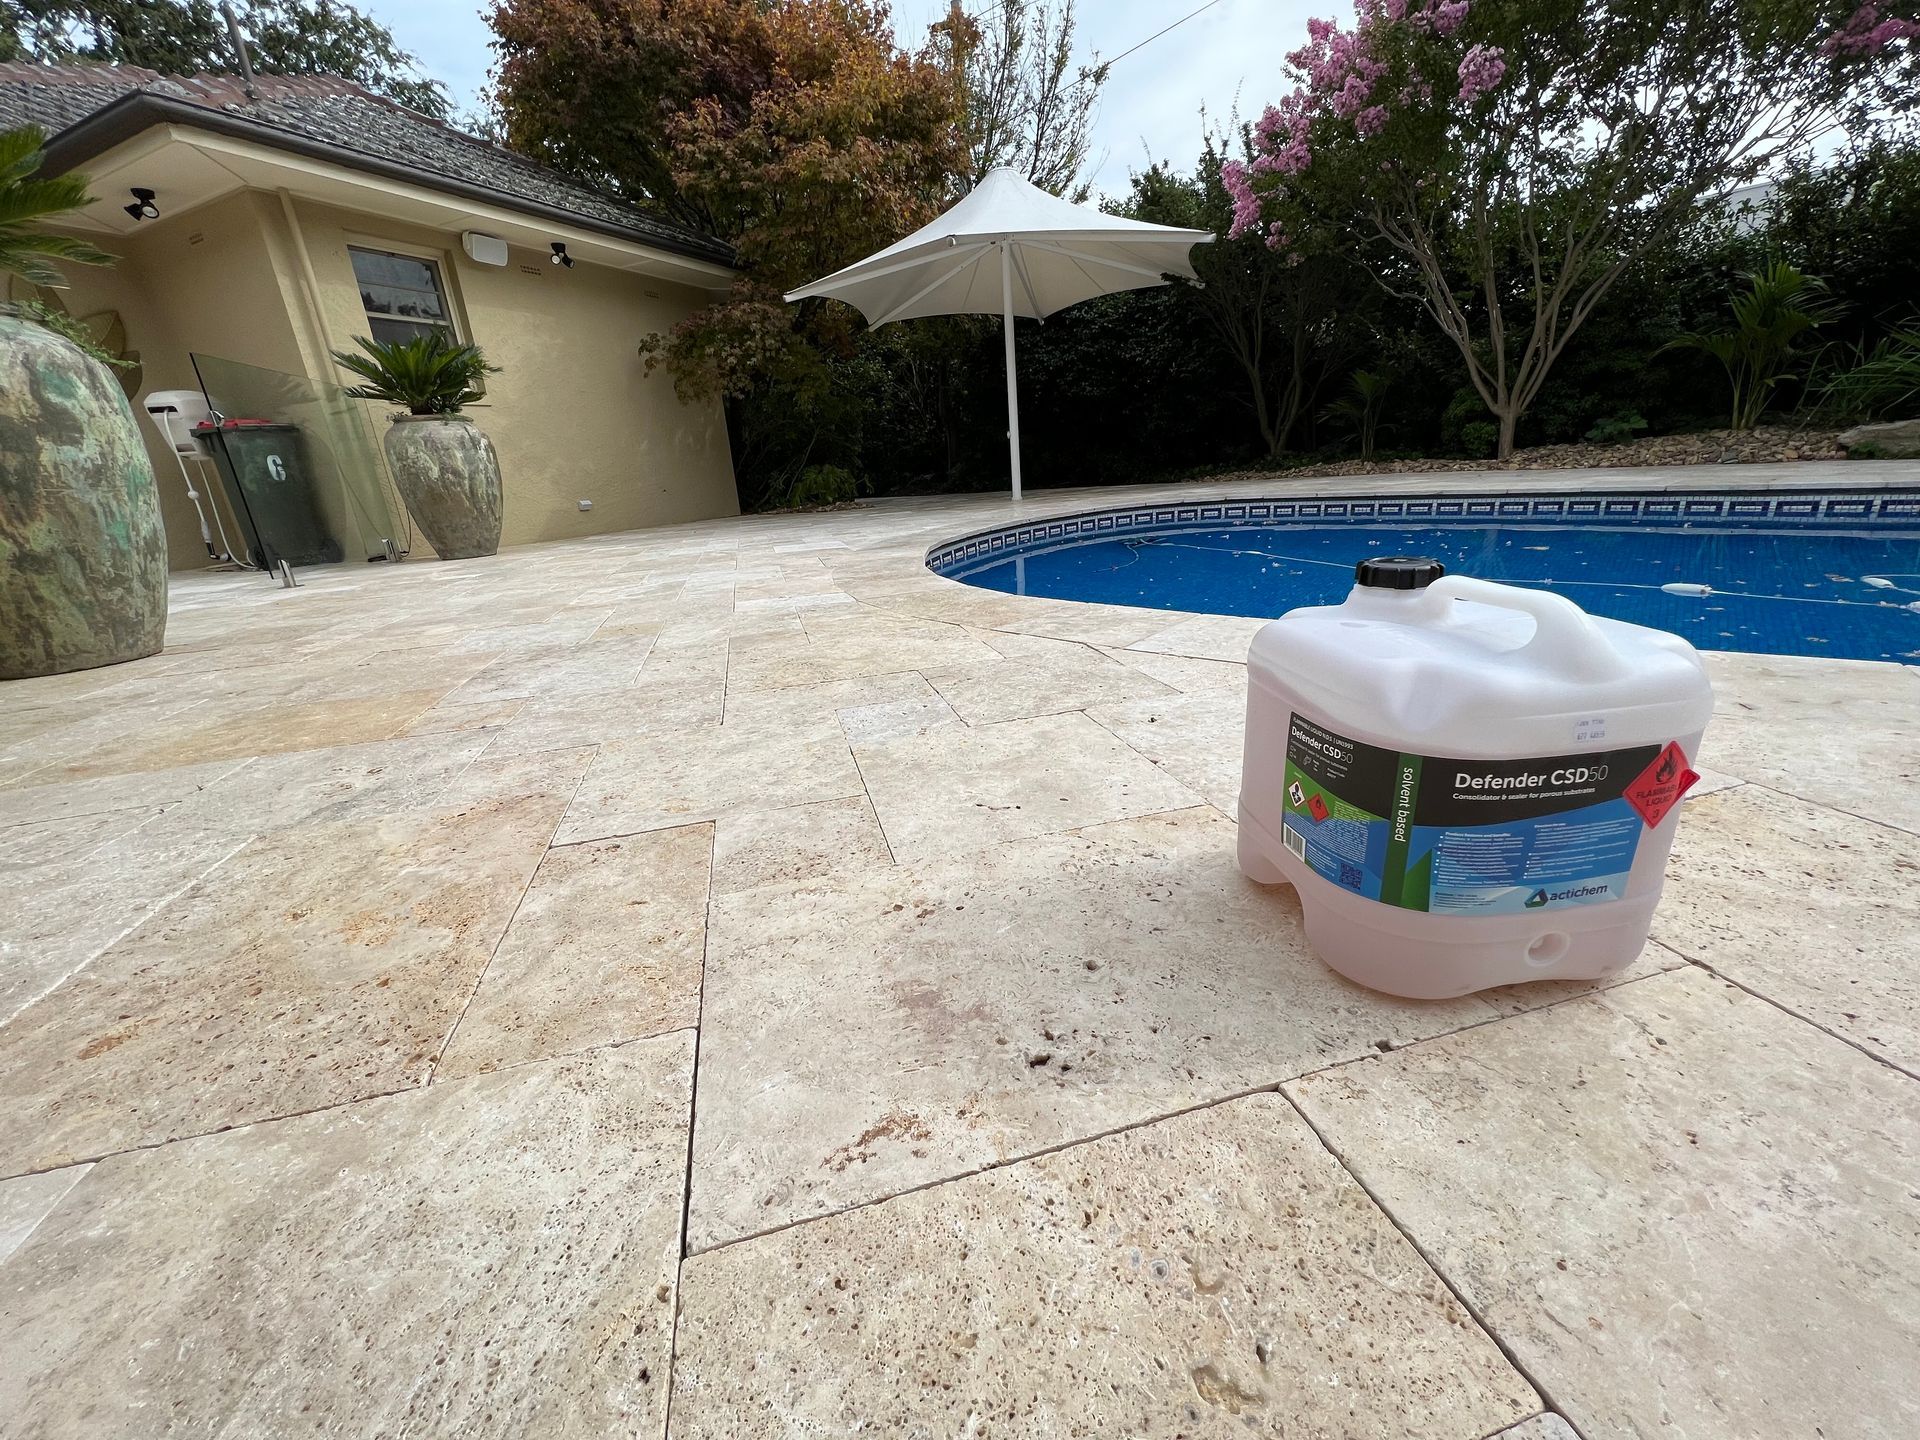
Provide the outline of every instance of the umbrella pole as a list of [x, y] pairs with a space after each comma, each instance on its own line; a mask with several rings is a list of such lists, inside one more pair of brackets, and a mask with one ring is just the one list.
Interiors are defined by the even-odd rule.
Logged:
[[1022, 497], [1022, 486], [1013, 303], [1011, 272], [1010, 245], [1003, 241], [1001, 245], [1003, 292], [1004, 340], [1008, 411], [1011, 478], [1011, 494], [1016, 501]]

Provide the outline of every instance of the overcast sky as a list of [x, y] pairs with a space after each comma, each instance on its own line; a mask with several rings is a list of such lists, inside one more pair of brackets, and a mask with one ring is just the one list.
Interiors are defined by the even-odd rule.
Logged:
[[[1199, 150], [1202, 106], [1219, 119], [1238, 102], [1241, 113], [1253, 116], [1281, 87], [1282, 55], [1302, 42], [1307, 16], [1346, 10], [1328, 0], [1216, 0], [1209, 8], [1116, 64], [1102, 94], [1095, 126], [1094, 180], [1103, 193], [1124, 193], [1129, 172], [1144, 167], [1152, 157], [1188, 167]], [[476, 0], [360, 0], [454, 94], [459, 108], [472, 107], [491, 63], [490, 34]], [[1113, 58], [1199, 7], [1203, 0], [1080, 0], [1078, 46], [1083, 58]], [[894, 0], [895, 31], [903, 44], [918, 45], [929, 23], [946, 12], [946, 0]], [[998, 0], [962, 0], [971, 13], [986, 13]]]

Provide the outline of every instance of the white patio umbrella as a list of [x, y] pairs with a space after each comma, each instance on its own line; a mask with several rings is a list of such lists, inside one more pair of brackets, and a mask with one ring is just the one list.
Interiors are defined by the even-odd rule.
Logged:
[[1012, 489], [1017, 499], [1022, 490], [1014, 336], [1015, 315], [1041, 319], [1064, 308], [1101, 295], [1164, 284], [1168, 275], [1194, 278], [1189, 253], [1193, 244], [1213, 241], [1213, 233], [1148, 224], [1077, 206], [1037, 188], [1009, 167], [991, 169], [977, 187], [932, 223], [868, 258], [785, 296], [789, 302], [816, 297], [836, 298], [859, 308], [873, 328], [903, 319], [948, 314], [997, 313], [1003, 315]]

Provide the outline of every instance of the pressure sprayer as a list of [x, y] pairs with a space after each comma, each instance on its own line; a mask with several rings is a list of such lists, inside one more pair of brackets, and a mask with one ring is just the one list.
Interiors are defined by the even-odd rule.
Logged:
[[1295, 609], [1264, 627], [1251, 643], [1238, 861], [1251, 880], [1297, 888], [1309, 944], [1332, 969], [1377, 991], [1433, 999], [1521, 981], [1603, 977], [1629, 964], [1646, 944], [1684, 794], [1698, 778], [1691, 766], [1713, 705], [1710, 684], [1697, 652], [1679, 636], [1595, 616], [1557, 594], [1446, 575], [1439, 561], [1397, 557], [1364, 561], [1343, 604]]

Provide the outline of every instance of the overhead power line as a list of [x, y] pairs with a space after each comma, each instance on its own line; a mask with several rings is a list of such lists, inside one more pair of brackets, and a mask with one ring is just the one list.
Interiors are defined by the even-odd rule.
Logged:
[[[1206, 0], [1203, 4], [1111, 58], [1083, 68], [1082, 76], [1065, 89], [1070, 90], [1084, 84], [1095, 75], [1103, 72], [1217, 5], [1222, 0]], [[980, 21], [993, 11], [1004, 9], [1009, 0], [993, 0], [977, 12], [963, 11], [966, 18]]]
[[1222, 0], [1207, 0], [1202, 5], [1110, 59], [1102, 61], [1090, 68], [1075, 85], [1082, 84], [1095, 73], [1103, 72], [1218, 4]]

